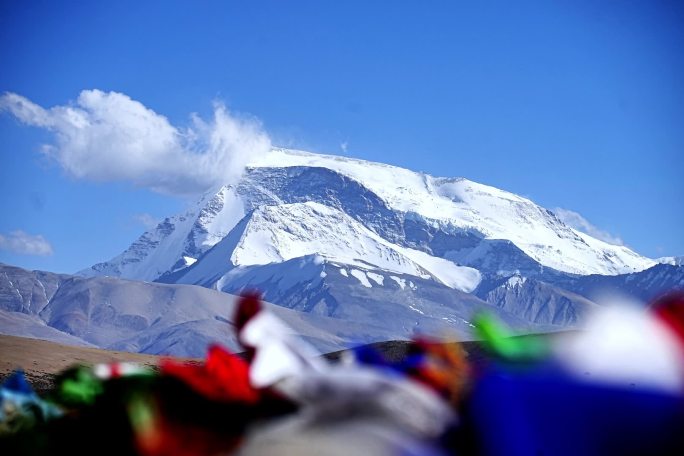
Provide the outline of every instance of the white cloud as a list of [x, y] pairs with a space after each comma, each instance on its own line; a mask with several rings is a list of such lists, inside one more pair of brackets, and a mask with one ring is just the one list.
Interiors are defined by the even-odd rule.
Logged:
[[560, 220], [568, 226], [605, 242], [616, 245], [624, 245], [623, 240], [618, 236], [613, 235], [604, 230], [601, 229], [592, 224], [579, 213], [569, 210], [561, 208], [556, 208], [552, 210]]
[[155, 228], [159, 224], [159, 220], [158, 220], [153, 216], [147, 213], [140, 213], [133, 216], [134, 220], [145, 227], [147, 230]]
[[41, 235], [31, 235], [20, 230], [17, 230], [5, 235], [0, 234], [0, 250], [5, 250], [20, 254], [29, 255], [48, 256], [53, 254], [53, 249], [50, 243]]
[[346, 154], [348, 147], [348, 143], [347, 141], [340, 143], [340, 148], [344, 154], [345, 152]]
[[199, 193], [214, 185], [230, 183], [239, 177], [250, 160], [270, 151], [271, 145], [270, 139], [256, 119], [236, 116], [220, 103], [215, 103], [213, 118], [206, 121], [192, 114], [190, 126], [183, 128], [174, 127], [167, 119], [122, 93], [84, 89], [74, 103], [46, 109], [17, 94], [7, 93], [0, 97], [0, 110], [9, 111], [23, 123], [47, 129], [55, 134], [54, 144], [42, 146], [44, 153], [56, 161], [72, 176], [95, 181], [125, 181], [166, 194], [187, 195]]
[[669, 256], [665, 257], [661, 257], [655, 260], [659, 263], [662, 264], [666, 264], [676, 266], [684, 266], [684, 256]]

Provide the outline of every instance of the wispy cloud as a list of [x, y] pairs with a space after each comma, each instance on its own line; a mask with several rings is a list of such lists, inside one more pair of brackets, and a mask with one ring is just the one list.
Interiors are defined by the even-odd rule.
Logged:
[[153, 216], [147, 213], [141, 213], [133, 215], [133, 219], [138, 223], [145, 227], [146, 229], [150, 229], [154, 228], [158, 225], [159, 221]]
[[0, 250], [6, 250], [15, 253], [26, 255], [48, 256], [53, 254], [53, 249], [50, 243], [41, 235], [32, 235], [20, 230], [16, 230], [6, 235], [0, 234]]
[[623, 240], [618, 236], [616, 236], [594, 225], [577, 212], [561, 208], [556, 208], [552, 210], [560, 220], [568, 226], [605, 242], [616, 245], [624, 245]]
[[54, 143], [42, 146], [44, 153], [56, 161], [72, 176], [95, 181], [125, 181], [166, 194], [187, 195], [199, 193], [214, 185], [230, 183], [239, 177], [250, 160], [269, 151], [272, 143], [258, 120], [233, 114], [221, 103], [215, 103], [213, 118], [206, 120], [191, 114], [190, 126], [176, 128], [168, 119], [122, 93], [85, 89], [73, 103], [46, 109], [15, 93], [6, 93], [0, 97], [0, 110], [8, 111], [25, 124], [46, 129], [54, 133]]
[[345, 141], [340, 144], [340, 148], [344, 154], [345, 152], [346, 154], [348, 147], [348, 143], [349, 142]]

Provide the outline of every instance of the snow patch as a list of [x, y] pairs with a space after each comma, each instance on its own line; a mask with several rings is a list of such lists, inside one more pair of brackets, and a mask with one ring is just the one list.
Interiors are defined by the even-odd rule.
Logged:
[[506, 281], [506, 287], [509, 288], [513, 288], [521, 286], [526, 282], [527, 278], [519, 275], [515, 275], [511, 277]]
[[[400, 248], [402, 253], [414, 261], [427, 269], [431, 274], [448, 287], [461, 290], [469, 293], [475, 289], [481, 281], [481, 275], [479, 271], [473, 268], [461, 266], [457, 265], [451, 261], [439, 257], [435, 257], [421, 251], [405, 248]], [[427, 278], [422, 275], [417, 275], [423, 278]]]
[[425, 315], [425, 313], [419, 309], [411, 305], [409, 305], [409, 308], [414, 311], [422, 315]]
[[397, 283], [402, 290], [404, 290], [406, 286], [406, 280], [402, 278], [400, 278], [396, 276], [390, 276], [390, 280], [391, 279]]
[[366, 272], [367, 277], [371, 279], [377, 283], [378, 285], [383, 286], [384, 284], [384, 277], [383, 275], [371, 272]]
[[197, 260], [198, 259], [187, 256], [183, 256], [183, 260], [184, 260], [186, 266], [190, 266], [196, 262]]
[[351, 274], [356, 278], [357, 278], [362, 285], [368, 288], [372, 288], [372, 286], [364, 272], [356, 269], [352, 269]]

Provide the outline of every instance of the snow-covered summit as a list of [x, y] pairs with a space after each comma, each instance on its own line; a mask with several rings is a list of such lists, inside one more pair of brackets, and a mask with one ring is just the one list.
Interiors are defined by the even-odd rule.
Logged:
[[415, 215], [431, 223], [478, 233], [485, 239], [501, 239], [510, 240], [525, 253], [543, 265], [562, 271], [578, 274], [606, 274], [611, 275], [642, 270], [654, 265], [654, 261], [639, 255], [626, 247], [609, 244], [577, 231], [563, 224], [552, 212], [537, 205], [530, 200], [509, 192], [461, 178], [440, 178], [394, 166], [350, 158], [283, 149], [276, 149], [251, 165], [255, 167], [318, 167], [330, 169], [354, 179], [380, 197], [393, 210], [401, 213]]
[[249, 266], [279, 263], [309, 255], [318, 255], [324, 259], [364, 269], [378, 269], [399, 274], [406, 274], [423, 278], [430, 278], [449, 287], [469, 292], [476, 288], [480, 280], [480, 274], [473, 268], [459, 266], [448, 260], [433, 256], [421, 251], [399, 246], [384, 239], [341, 211], [315, 202], [308, 202], [271, 206], [263, 206], [254, 210], [242, 225], [207, 253], [183, 278], [183, 283], [197, 283], [220, 272], [226, 272], [234, 266]]
[[125, 251], [107, 262], [99, 263], [77, 274], [88, 277], [101, 276], [108, 276], [139, 280], [152, 281], [167, 273], [182, 269], [193, 264], [198, 258], [222, 239], [239, 221], [245, 215], [243, 202], [239, 199], [233, 187], [226, 186], [204, 194], [198, 203], [183, 213], [166, 218], [153, 229], [144, 233]]
[[[462, 178], [440, 178], [390, 165], [349, 158], [275, 148], [271, 153], [250, 164], [239, 183], [210, 191], [184, 213], [167, 218], [154, 229], [145, 233], [124, 252], [111, 260], [80, 272], [87, 276], [107, 275], [150, 281], [193, 265], [193, 269], [209, 268], [201, 258], [230, 234], [244, 218], [249, 218], [248, 235], [222, 260], [234, 266], [275, 263], [312, 254], [320, 254], [344, 263], [383, 262], [374, 266], [412, 274], [446, 275], [453, 278], [469, 266], [491, 273], [520, 269], [520, 263], [579, 275], [596, 274], [612, 275], [646, 269], [656, 263], [624, 247], [608, 244], [565, 226], [553, 213], [518, 195]], [[469, 279], [455, 287], [467, 290]]]

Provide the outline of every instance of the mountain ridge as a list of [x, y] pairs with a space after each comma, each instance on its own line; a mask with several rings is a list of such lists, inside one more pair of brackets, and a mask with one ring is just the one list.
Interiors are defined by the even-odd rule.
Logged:
[[[438, 178], [397, 167], [353, 159], [277, 149], [268, 158], [250, 166], [238, 186], [222, 186], [214, 194], [207, 192], [196, 206], [181, 214], [167, 218], [154, 229], [144, 234], [125, 252], [111, 260], [81, 271], [82, 275], [108, 275], [145, 280], [153, 280], [187, 266], [219, 242], [242, 218], [258, 207], [307, 202], [318, 202], [346, 213], [380, 236], [397, 245], [421, 250], [466, 266], [479, 263], [488, 245], [507, 241], [519, 251], [518, 255], [544, 267], [575, 274], [616, 274], [646, 269], [656, 263], [623, 247], [610, 245], [565, 226], [553, 213], [517, 195], [460, 178]], [[517, 225], [530, 227], [523, 237], [518, 231]], [[448, 240], [448, 250], [439, 245], [440, 237]], [[537, 242], [522, 242], [521, 237], [535, 238]], [[450, 214], [439, 217], [439, 210]], [[574, 255], [563, 255], [568, 249]]]
[[[232, 328], [232, 322], [236, 296], [192, 285], [152, 283], [107, 277], [83, 277], [28, 270], [0, 263], [0, 315], [0, 333], [17, 336], [33, 336], [66, 344], [103, 348], [114, 350], [178, 356], [203, 357], [208, 344], [220, 343], [234, 350], [240, 348]], [[350, 322], [340, 325], [338, 320], [323, 316], [298, 312], [265, 302], [264, 306], [292, 327], [295, 332], [310, 342], [322, 352], [335, 350], [373, 341], [390, 340], [394, 335], [382, 327], [363, 322]], [[26, 297], [32, 289], [39, 288], [44, 280], [57, 283], [55, 293], [40, 308], [22, 305], [21, 295]]]
[[[87, 277], [109, 276], [169, 284], [194, 285], [233, 294], [256, 288], [272, 303], [303, 314], [331, 319], [340, 329], [351, 322], [362, 322], [388, 329], [392, 339], [413, 337], [417, 333], [454, 333], [462, 339], [472, 337], [472, 321], [477, 312], [490, 312], [520, 332], [553, 331], [580, 326], [586, 315], [596, 306], [595, 290], [603, 286], [625, 289], [642, 300], [650, 300], [656, 289], [684, 285], [677, 265], [671, 270], [622, 246], [609, 244], [565, 225], [554, 213], [521, 196], [460, 177], [437, 177], [389, 165], [348, 158], [275, 148], [270, 154], [249, 165], [238, 182], [209, 190], [188, 210], [166, 218], [117, 257], [80, 272]], [[186, 321], [178, 331], [202, 332]], [[630, 286], [639, 281], [641, 290]], [[660, 259], [673, 264], [677, 259]]]

